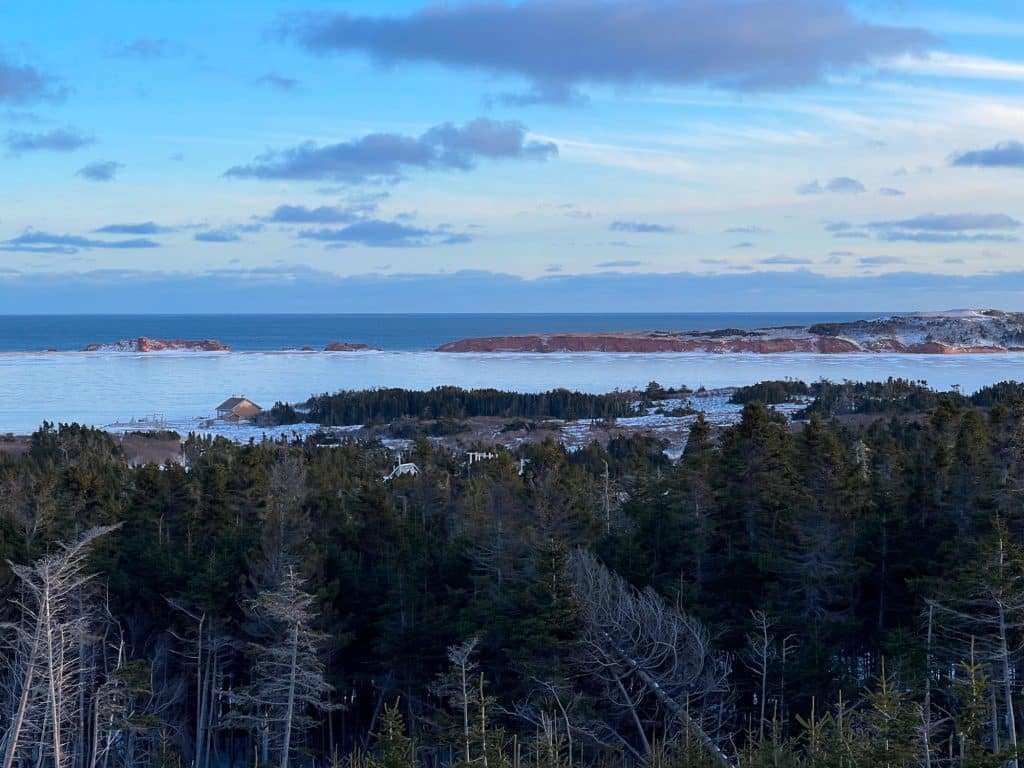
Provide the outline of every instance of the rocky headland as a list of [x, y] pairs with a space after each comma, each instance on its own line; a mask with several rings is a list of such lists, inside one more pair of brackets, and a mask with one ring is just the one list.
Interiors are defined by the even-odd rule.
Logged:
[[789, 326], [746, 330], [732, 329], [675, 332], [671, 331], [542, 334], [471, 338], [444, 344], [436, 351], [459, 353], [560, 353], [571, 352], [650, 353], [686, 352], [767, 354], [780, 353], [852, 354], [859, 353], [946, 354], [1002, 353], [1024, 351], [1024, 313], [1013, 313], [996, 310], [958, 310], [889, 316], [871, 320], [803, 326]]
[[344, 342], [337, 341], [327, 344], [324, 348], [324, 352], [345, 352], [368, 351], [379, 351], [380, 348], [372, 347], [364, 343]]
[[82, 352], [150, 352], [173, 351], [230, 351], [230, 347], [218, 341], [209, 339], [199, 340], [185, 340], [181, 339], [169, 340], [155, 339], [147, 337], [138, 337], [111, 343], [98, 343], [90, 344], [83, 348]]

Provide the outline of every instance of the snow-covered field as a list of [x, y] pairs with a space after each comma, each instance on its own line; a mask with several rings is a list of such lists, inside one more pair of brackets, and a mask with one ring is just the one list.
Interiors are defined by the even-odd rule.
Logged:
[[[702, 412], [709, 423], [715, 426], [727, 426], [737, 422], [743, 407], [729, 402], [730, 391], [711, 391], [682, 399], [661, 401], [641, 415], [616, 419], [611, 429], [615, 433], [645, 433], [665, 441], [667, 454], [673, 458], [680, 456], [685, 448], [691, 426], [697, 415], [675, 416], [657, 412], [686, 407]], [[229, 423], [209, 418], [193, 418], [168, 420], [155, 417], [102, 425], [109, 433], [120, 434], [141, 431], [171, 430], [183, 436], [191, 432], [205, 436], [218, 436], [240, 443], [270, 439], [302, 440], [318, 432], [330, 434], [338, 438], [367, 435], [360, 425], [324, 428], [308, 423], [276, 427], [258, 427], [245, 422]], [[553, 421], [559, 425], [558, 438], [571, 450], [578, 450], [595, 441], [604, 443], [609, 435], [609, 427], [600, 420]], [[514, 449], [527, 440], [522, 435], [508, 434], [496, 428], [483, 439]], [[413, 440], [381, 436], [381, 443], [395, 452], [404, 452], [412, 448]], [[803, 407], [804, 403], [777, 405], [776, 410], [789, 416]], [[430, 438], [435, 443], [449, 443], [449, 438]]]
[[961, 387], [965, 393], [1001, 380], [1024, 378], [1024, 354], [938, 355], [816, 355], [812, 354], [730, 355], [695, 353], [673, 354], [448, 354], [428, 352], [359, 352], [333, 355], [294, 353], [146, 353], [0, 353], [0, 432], [29, 433], [44, 420], [83, 423], [101, 426], [154, 415], [171, 424], [192, 420], [201, 424], [228, 395], [243, 394], [266, 407], [279, 400], [299, 403], [315, 393], [386, 386], [421, 389], [443, 384], [540, 392], [558, 387], [594, 392], [642, 388], [653, 379], [666, 386], [685, 385], [713, 389], [782, 378], [876, 380], [894, 376], [926, 381], [937, 388]]
[[[729, 403], [731, 392], [713, 391], [706, 394], [696, 395], [680, 400], [661, 401], [642, 415], [616, 419], [614, 428], [646, 433], [663, 440], [667, 443], [666, 452], [672, 459], [680, 456], [685, 448], [691, 426], [696, 419], [696, 415], [675, 416], [658, 413], [659, 410], [670, 412], [676, 407], [686, 407], [702, 413], [708, 423], [714, 426], [728, 426], [739, 421], [743, 406]], [[569, 449], [579, 449], [591, 443], [603, 428], [597, 421], [575, 421], [562, 424], [561, 440]], [[774, 408], [789, 417], [806, 406], [805, 402], [782, 404]]]

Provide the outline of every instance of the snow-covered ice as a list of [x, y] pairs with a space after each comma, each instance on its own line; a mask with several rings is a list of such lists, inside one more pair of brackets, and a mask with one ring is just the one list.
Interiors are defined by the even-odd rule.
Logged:
[[591, 392], [644, 388], [652, 379], [664, 385], [716, 388], [744, 385], [768, 379], [878, 380], [893, 376], [925, 381], [943, 390], [958, 384], [965, 393], [1001, 380], [1024, 378], [1024, 354], [930, 355], [857, 354], [853, 355], [781, 354], [613, 354], [591, 353], [549, 354], [450, 354], [427, 352], [358, 352], [334, 355], [301, 353], [184, 353], [149, 354], [61, 353], [0, 353], [0, 432], [28, 433], [45, 421], [77, 422], [100, 426], [156, 414], [169, 423], [211, 415], [217, 404], [232, 394], [244, 394], [266, 408], [278, 400], [298, 403], [317, 393], [387, 386], [420, 389], [445, 384], [536, 392], [561, 387]]

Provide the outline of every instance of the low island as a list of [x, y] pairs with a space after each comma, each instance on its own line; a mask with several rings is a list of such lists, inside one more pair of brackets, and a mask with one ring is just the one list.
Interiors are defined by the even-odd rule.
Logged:
[[469, 338], [445, 344], [437, 348], [438, 352], [466, 353], [565, 353], [569, 352], [648, 353], [690, 352], [771, 354], [778, 353], [854, 354], [859, 353], [954, 354], [1024, 352], [1024, 313], [1013, 313], [996, 310], [958, 310], [894, 315], [871, 320], [751, 329], [730, 329], [691, 331], [603, 332], [538, 334]]
[[110, 343], [96, 343], [90, 344], [83, 348], [82, 352], [146, 352], [169, 351], [230, 351], [231, 347], [218, 341], [210, 339], [195, 340], [177, 339], [171, 340], [155, 339], [143, 336]]

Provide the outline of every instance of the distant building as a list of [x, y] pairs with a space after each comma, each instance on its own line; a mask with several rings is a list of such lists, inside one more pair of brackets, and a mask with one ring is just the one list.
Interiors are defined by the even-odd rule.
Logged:
[[467, 459], [467, 463], [471, 465], [478, 462], [497, 459], [499, 454], [491, 452], [470, 451], [466, 453]]
[[384, 481], [389, 481], [401, 476], [417, 476], [420, 472], [419, 468], [415, 463], [407, 462], [397, 464], [395, 468], [389, 474], [384, 477]]
[[250, 420], [263, 411], [262, 408], [244, 396], [238, 396], [227, 399], [216, 408], [217, 418], [229, 422], [235, 423], [244, 420]]

